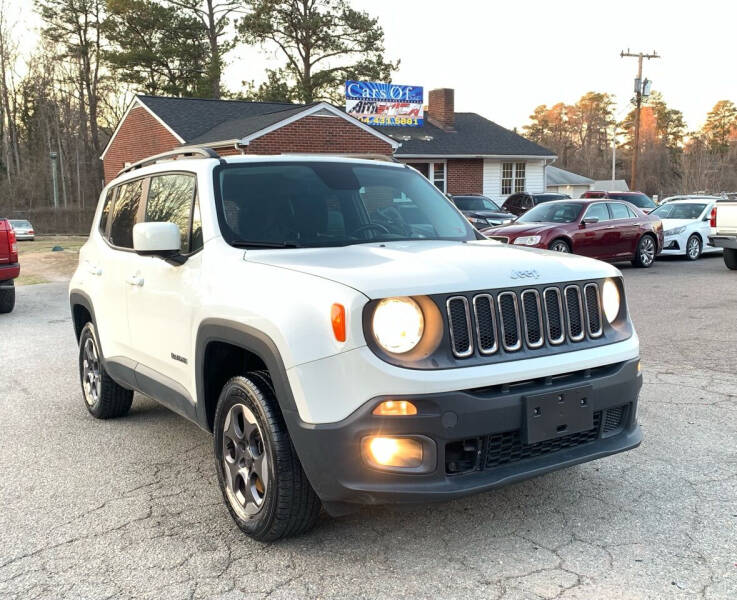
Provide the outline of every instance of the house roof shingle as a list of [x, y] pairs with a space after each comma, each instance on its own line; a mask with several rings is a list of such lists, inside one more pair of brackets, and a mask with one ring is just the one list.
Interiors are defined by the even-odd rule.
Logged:
[[[203, 143], [207, 141], [217, 141], [242, 137], [280, 120], [307, 106], [288, 103], [239, 101], [138, 95], [137, 99], [143, 103], [182, 138], [188, 143]], [[260, 122], [254, 117], [261, 117], [268, 121], [268, 114], [273, 120], [265, 125], [258, 126]], [[255, 126], [255, 129], [239, 131], [243, 127]], [[211, 133], [222, 137], [210, 137]], [[281, 118], [275, 116], [281, 112]]]
[[[234, 139], [240, 139], [296, 114], [314, 105], [286, 103], [149, 96], [140, 94], [137, 99], [144, 104], [184, 140], [186, 144], [201, 144]], [[455, 131], [446, 131], [425, 120], [423, 127], [373, 127], [378, 133], [388, 136], [401, 143], [395, 155], [450, 156], [456, 155], [473, 156], [534, 156], [547, 157], [554, 156], [553, 152], [475, 113], [455, 113]]]
[[401, 142], [402, 146], [397, 150], [396, 155], [400, 157], [404, 155], [436, 155], [441, 156], [464, 155], [509, 155], [550, 157], [555, 155], [555, 153], [477, 114], [476, 113], [455, 113], [454, 131], [447, 131], [436, 126], [425, 119], [423, 127], [376, 127], [384, 133]]

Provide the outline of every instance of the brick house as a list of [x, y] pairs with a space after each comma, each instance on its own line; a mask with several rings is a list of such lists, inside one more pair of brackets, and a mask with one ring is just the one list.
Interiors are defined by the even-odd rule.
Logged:
[[391, 156], [418, 169], [444, 192], [455, 194], [481, 193], [500, 201], [513, 192], [523, 190], [534, 193], [545, 191], [545, 166], [556, 158], [552, 152], [474, 113], [455, 113], [454, 108], [454, 92], [450, 89], [430, 90], [424, 125], [420, 127], [373, 127], [363, 123], [328, 103], [320, 102], [306, 105], [148, 96], [140, 95], [135, 98], [121, 120], [102, 154], [106, 182], [110, 181], [125, 165], [159, 153], [186, 146], [208, 146], [222, 155], [238, 154], [327, 153], [352, 156], [379, 155]]

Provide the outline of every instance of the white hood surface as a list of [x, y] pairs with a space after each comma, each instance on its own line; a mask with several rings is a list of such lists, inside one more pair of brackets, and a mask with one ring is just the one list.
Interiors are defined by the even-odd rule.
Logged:
[[564, 282], [620, 275], [619, 271], [611, 265], [594, 259], [530, 248], [518, 248], [492, 241], [478, 241], [462, 242], [428, 241], [373, 242], [342, 247], [263, 250], [246, 250], [244, 260], [310, 274], [344, 284], [361, 292], [372, 299], [401, 295], [416, 295], [448, 293]]

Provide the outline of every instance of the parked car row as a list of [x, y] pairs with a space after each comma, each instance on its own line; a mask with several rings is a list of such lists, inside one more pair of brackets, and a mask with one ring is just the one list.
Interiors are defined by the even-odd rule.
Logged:
[[606, 199], [570, 199], [552, 201], [539, 204], [525, 213], [509, 225], [482, 230], [483, 234], [492, 239], [515, 245], [547, 249], [561, 252], [578, 254], [612, 262], [628, 260], [638, 267], [650, 267], [656, 256], [664, 247], [663, 225], [658, 219], [652, 218], [633, 205], [623, 201], [613, 201]]

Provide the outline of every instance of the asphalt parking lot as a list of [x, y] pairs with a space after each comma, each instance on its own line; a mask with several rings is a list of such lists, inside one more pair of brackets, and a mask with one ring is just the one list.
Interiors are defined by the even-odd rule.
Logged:
[[93, 420], [85, 410], [77, 379], [77, 354], [64, 283], [19, 287], [16, 310], [0, 319], [0, 598], [460, 598], [511, 599], [534, 598], [737, 598], [737, 273], [729, 272], [718, 255], [693, 263], [665, 258], [646, 271], [623, 266], [631, 312], [641, 339], [645, 381], [638, 415], [646, 438], [637, 450], [459, 501], [401, 510], [388, 507], [367, 508], [340, 520], [324, 516], [318, 528], [306, 536], [269, 545], [255, 542], [239, 533], [222, 501], [214, 472], [210, 437], [192, 424], [139, 395], [128, 418], [105, 422]]

